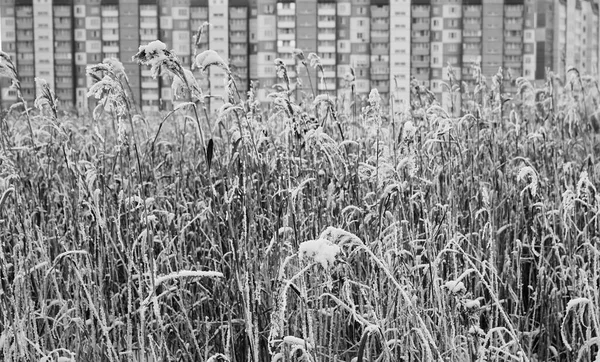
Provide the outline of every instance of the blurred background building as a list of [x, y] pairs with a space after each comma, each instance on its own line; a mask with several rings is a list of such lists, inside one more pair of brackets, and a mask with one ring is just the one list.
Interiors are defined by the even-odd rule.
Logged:
[[[142, 44], [158, 39], [175, 51], [186, 67], [190, 67], [195, 54], [211, 48], [228, 61], [235, 73], [238, 87], [244, 94], [253, 80], [259, 85], [258, 98], [264, 101], [281, 80], [276, 77], [274, 60], [280, 58], [287, 64], [289, 77], [300, 85], [294, 90], [297, 98], [328, 92], [342, 100], [349, 97], [348, 75], [354, 70], [356, 95], [366, 96], [372, 88], [377, 88], [385, 101], [398, 109], [410, 103], [412, 78], [430, 88], [444, 106], [459, 105], [461, 100], [452, 98], [448, 85], [472, 82], [472, 64], [479, 64], [485, 76], [492, 76], [502, 67], [513, 76], [504, 83], [506, 91], [515, 91], [514, 79], [520, 76], [538, 83], [543, 82], [548, 68], [563, 77], [571, 65], [581, 72], [598, 76], [600, 67], [600, 25], [597, 0], [283, 0], [0, 0], [0, 25], [1, 49], [12, 57], [20, 75], [24, 98], [32, 102], [36, 94], [34, 78], [47, 79], [65, 108], [84, 113], [89, 111], [93, 101], [85, 97], [91, 81], [85, 68], [112, 56], [124, 62], [134, 100], [146, 113], [172, 107], [170, 81], [167, 77], [153, 79], [148, 68], [134, 63], [131, 58]], [[195, 72], [205, 92], [222, 96], [225, 90], [223, 71], [213, 66], [207, 75]], [[302, 49], [305, 57], [314, 52], [321, 58], [322, 71], [305, 67], [292, 53], [294, 49]], [[0, 105], [7, 107], [16, 102], [16, 93], [7, 79], [0, 79]], [[211, 24], [197, 43], [193, 37], [205, 21]], [[212, 99], [210, 106], [214, 112], [221, 105], [219, 99]], [[454, 78], [450, 80], [447, 65], [454, 69]]]

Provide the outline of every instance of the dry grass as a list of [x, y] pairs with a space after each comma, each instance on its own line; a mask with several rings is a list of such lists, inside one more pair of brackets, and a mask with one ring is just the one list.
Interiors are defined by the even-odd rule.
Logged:
[[90, 70], [98, 82], [90, 93], [100, 99], [92, 120], [57, 114], [53, 93], [46, 87], [32, 110], [21, 116], [22, 104], [0, 118], [0, 359], [7, 361], [599, 361], [600, 327], [600, 197], [595, 189], [600, 176], [597, 141], [592, 122], [599, 95], [594, 82], [571, 70], [565, 86], [550, 73], [546, 85], [538, 89], [519, 78], [519, 92], [507, 103], [501, 73], [487, 80], [477, 72], [473, 85], [449, 86], [463, 97], [463, 117], [451, 117], [428, 92], [415, 84], [411, 111], [385, 115], [376, 91], [362, 104], [339, 107], [332, 97], [307, 95], [301, 106], [287, 90], [293, 87], [282, 64], [277, 64], [283, 91], [273, 94], [272, 110], [264, 113], [252, 94], [240, 98], [226, 63], [210, 54], [199, 54], [199, 67], [219, 66], [229, 74], [226, 103], [217, 117], [209, 118], [203, 105], [204, 95], [173, 53], [154, 45], [137, 59], [174, 77], [178, 94], [188, 101], [159, 121], [141, 118], [127, 95], [127, 79], [113, 60]]

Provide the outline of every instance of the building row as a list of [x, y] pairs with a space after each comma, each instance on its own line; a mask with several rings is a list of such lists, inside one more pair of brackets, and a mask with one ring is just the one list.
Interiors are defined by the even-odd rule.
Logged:
[[[113, 56], [123, 62], [130, 82], [132, 96], [141, 109], [148, 112], [169, 108], [171, 104], [170, 80], [166, 78], [153, 79], [148, 68], [137, 64], [131, 59], [141, 45], [159, 39], [176, 52], [186, 67], [190, 67], [196, 53], [212, 48], [228, 61], [235, 74], [238, 89], [245, 91], [253, 80], [259, 85], [258, 98], [263, 101], [282, 80], [277, 78], [274, 60], [279, 58], [285, 62], [297, 97], [326, 93], [342, 98], [349, 97], [350, 72], [354, 72], [354, 95], [367, 95], [372, 88], [377, 88], [385, 101], [401, 108], [410, 103], [412, 78], [431, 89], [445, 106], [460, 104], [460, 99], [453, 99], [448, 84], [452, 82], [470, 82], [473, 64], [480, 64], [484, 75], [491, 76], [501, 67], [511, 74], [513, 79], [522, 76], [532, 81], [543, 81], [548, 67], [562, 76], [571, 65], [584, 73], [597, 74], [600, 67], [600, 25], [597, 0], [270, 0], [0, 0], [0, 24], [1, 48], [15, 60], [20, 77], [23, 97], [30, 102], [35, 98], [35, 77], [44, 78], [50, 83], [64, 107], [87, 113], [94, 104], [85, 96], [92, 80], [86, 76], [86, 68]], [[196, 74], [205, 93], [224, 95], [226, 86], [223, 70], [213, 67], [207, 75]], [[0, 102], [5, 108], [16, 102], [16, 92], [8, 87], [9, 80], [0, 80]], [[292, 52], [299, 48], [307, 55], [314, 52], [320, 57], [320, 70], [305, 66]], [[194, 37], [205, 22], [210, 24], [197, 42]], [[217, 110], [221, 103], [218, 98], [211, 98], [210, 109]], [[514, 90], [514, 82], [506, 80], [506, 91]], [[452, 79], [447, 71], [448, 64], [455, 70]]]

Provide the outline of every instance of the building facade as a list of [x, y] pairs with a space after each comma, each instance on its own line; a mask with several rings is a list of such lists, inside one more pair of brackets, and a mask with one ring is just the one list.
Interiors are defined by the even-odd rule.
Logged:
[[[196, 54], [211, 48], [230, 64], [240, 97], [245, 97], [252, 81], [258, 87], [257, 98], [263, 101], [283, 83], [276, 75], [275, 59], [281, 59], [286, 65], [293, 95], [299, 102], [326, 93], [337, 98], [340, 103], [361, 102], [373, 88], [378, 89], [385, 103], [393, 110], [402, 110], [410, 105], [412, 79], [430, 89], [442, 105], [455, 113], [460, 113], [461, 101], [457, 87], [472, 85], [472, 64], [479, 64], [484, 75], [490, 77], [503, 68], [504, 91], [516, 91], [514, 79], [521, 76], [539, 84], [545, 80], [547, 68], [564, 78], [569, 68], [575, 67], [582, 73], [598, 75], [600, 68], [600, 28], [598, 0], [236, 0], [0, 0], [0, 46], [15, 62], [20, 76], [22, 96], [26, 101], [34, 101], [36, 94], [35, 77], [47, 79], [65, 108], [84, 113], [93, 109], [96, 101], [85, 96], [92, 81], [86, 74], [86, 67], [115, 57], [123, 62], [130, 85], [129, 94], [138, 108], [146, 113], [172, 108], [171, 78], [166, 74], [154, 80], [149, 69], [131, 60], [140, 45], [159, 39], [176, 52], [185, 67], [192, 67]], [[226, 73], [214, 66], [205, 75], [195, 68], [194, 73], [206, 95], [210, 112], [218, 110], [227, 95]], [[17, 102], [17, 94], [7, 79], [0, 79], [0, 104], [7, 107]], [[320, 67], [305, 66], [293, 52], [300, 49], [306, 58], [313, 52], [320, 58]]]

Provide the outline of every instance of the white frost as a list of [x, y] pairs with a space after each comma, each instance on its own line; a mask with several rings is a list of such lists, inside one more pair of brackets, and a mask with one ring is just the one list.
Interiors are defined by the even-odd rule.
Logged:
[[306, 348], [309, 344], [303, 339], [298, 337], [292, 336], [286, 336], [283, 338], [283, 342], [293, 346], [294, 345], [296, 345], [301, 346]]
[[214, 271], [180, 271], [178, 272], [170, 273], [170, 274], [157, 277], [155, 280], [155, 285], [159, 285], [168, 280], [181, 278], [186, 277], [201, 277], [220, 278], [224, 277], [222, 273]]
[[570, 300], [567, 305], [567, 310], [569, 310], [579, 305], [584, 305], [590, 302], [591, 301], [587, 298], [586, 298], [580, 297], [582, 298], [575, 298]]
[[218, 66], [224, 69], [224, 70], [228, 70], [228, 67], [222, 57], [218, 55], [218, 53], [213, 50], [206, 50], [196, 56], [195, 62], [195, 66], [200, 68], [204, 73], [209, 66], [214, 65]]
[[340, 251], [340, 247], [334, 244], [328, 240], [321, 238], [319, 239], [306, 241], [300, 244], [299, 250], [300, 258], [303, 259], [308, 258], [312, 258], [316, 262], [320, 263], [323, 267], [327, 269], [334, 261], [336, 256]]
[[143, 45], [139, 47], [139, 51], [145, 51], [146, 53], [150, 53], [157, 52], [161, 50], [166, 50], [166, 45], [162, 42], [160, 40], [156, 40], [151, 42], [146, 45]]
[[464, 292], [466, 292], [466, 289], [463, 282], [456, 280], [453, 280], [446, 282], [444, 286], [452, 293], [456, 294]]

